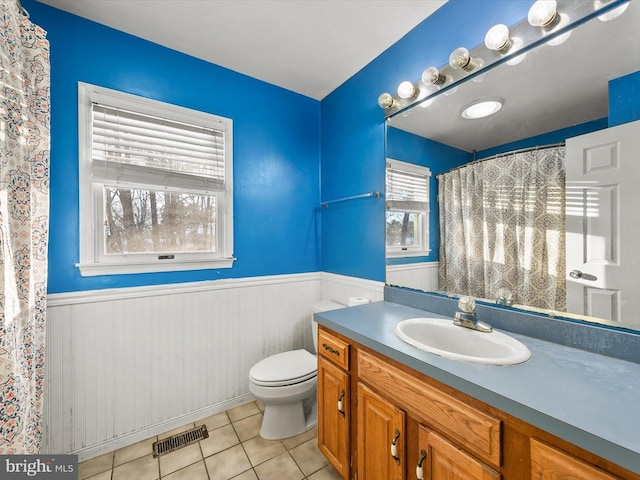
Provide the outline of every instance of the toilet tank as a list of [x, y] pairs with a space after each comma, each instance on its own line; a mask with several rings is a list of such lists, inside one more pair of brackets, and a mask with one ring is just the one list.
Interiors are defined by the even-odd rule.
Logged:
[[342, 308], [345, 308], [345, 305], [329, 300], [321, 300], [312, 304], [312, 309], [311, 320], [312, 330], [314, 349], [313, 353], [317, 353], [318, 341], [318, 329], [317, 322], [314, 321], [314, 314]]

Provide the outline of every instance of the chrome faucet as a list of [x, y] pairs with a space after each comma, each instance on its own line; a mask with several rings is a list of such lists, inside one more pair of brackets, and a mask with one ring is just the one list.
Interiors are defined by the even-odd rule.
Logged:
[[475, 301], [469, 297], [461, 297], [458, 303], [458, 307], [461, 311], [456, 312], [454, 320], [454, 325], [482, 332], [487, 333], [492, 331], [492, 327], [488, 324], [477, 319], [475, 312]]
[[512, 306], [513, 302], [513, 293], [509, 289], [505, 287], [500, 287], [497, 292], [496, 304], [504, 306]]

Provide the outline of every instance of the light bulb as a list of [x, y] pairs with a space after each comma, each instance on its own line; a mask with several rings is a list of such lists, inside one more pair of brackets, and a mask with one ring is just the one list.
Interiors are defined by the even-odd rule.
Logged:
[[509, 28], [503, 24], [499, 24], [492, 27], [487, 33], [485, 37], [485, 44], [488, 49], [505, 53], [508, 51], [512, 44], [512, 42], [509, 36]]
[[555, 21], [557, 9], [557, 4], [556, 0], [537, 0], [530, 9], [528, 13], [528, 21], [530, 25], [537, 27], [548, 27]]
[[390, 94], [385, 92], [381, 94], [378, 98], [378, 104], [381, 108], [386, 109], [386, 108], [390, 108], [395, 105], [393, 104], [395, 103], [393, 98]]
[[409, 81], [402, 81], [398, 87], [397, 92], [398, 96], [403, 99], [409, 99], [415, 96], [416, 92], [416, 89], [413, 84]]
[[454, 69], [462, 69], [466, 71], [470, 71], [475, 68], [475, 64], [473, 60], [470, 56], [469, 51], [463, 47], [459, 47], [452, 52], [449, 58], [449, 65]]
[[440, 85], [444, 83], [446, 79], [445, 75], [440, 74], [439, 70], [435, 67], [429, 67], [423, 71], [422, 76], [422, 82], [428, 85]]

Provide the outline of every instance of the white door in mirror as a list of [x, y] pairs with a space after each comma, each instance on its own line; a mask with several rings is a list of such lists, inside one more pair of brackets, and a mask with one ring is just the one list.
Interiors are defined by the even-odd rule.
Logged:
[[638, 220], [637, 192], [640, 188], [640, 162], [637, 157], [640, 150], [640, 121], [636, 121], [568, 139], [566, 143], [566, 225], [567, 311], [615, 321], [635, 318], [640, 308], [640, 296], [624, 290], [623, 285], [637, 287], [638, 273], [640, 269], [640, 251], [637, 247], [637, 240], [640, 236], [640, 224]]

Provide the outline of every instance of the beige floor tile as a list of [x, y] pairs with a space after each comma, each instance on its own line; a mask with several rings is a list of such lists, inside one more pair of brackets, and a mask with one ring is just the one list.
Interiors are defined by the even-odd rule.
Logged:
[[110, 452], [81, 463], [78, 466], [79, 479], [85, 479], [111, 469], [113, 465], [114, 452]]
[[205, 465], [204, 460], [202, 460], [187, 467], [174, 472], [167, 476], [162, 475], [162, 480], [208, 480], [208, 476]]
[[308, 480], [342, 480], [342, 477], [338, 473], [331, 465], [328, 465], [312, 475], [308, 477]]
[[282, 440], [282, 442], [287, 449], [289, 450], [307, 441], [312, 439], [317, 438], [317, 429], [313, 428], [296, 436], [287, 438]]
[[209, 475], [210, 480], [227, 480], [251, 469], [251, 465], [241, 445], [237, 445], [214, 455], [206, 458], [205, 461]]
[[85, 480], [111, 480], [112, 472], [112, 470], [108, 470], [106, 471], [101, 473], [94, 476], [89, 477]]
[[256, 472], [260, 480], [300, 480], [304, 478], [304, 475], [288, 452], [286, 452], [274, 458], [255, 467]]
[[191, 429], [195, 427], [194, 423], [190, 423], [180, 427], [176, 428], [159, 435], [157, 439], [162, 440], [186, 431]]
[[214, 430], [209, 430], [209, 438], [200, 441], [200, 445], [204, 457], [207, 457], [238, 444], [240, 441], [232, 425], [230, 424]]
[[259, 436], [251, 439], [243, 443], [243, 446], [253, 466], [258, 465], [287, 451], [281, 441], [277, 440], [266, 440]]
[[113, 473], [113, 480], [130, 480], [134, 479], [139, 480], [155, 480], [159, 478], [159, 461], [151, 455], [145, 456], [114, 468]]
[[114, 466], [118, 466], [136, 459], [153, 453], [153, 443], [156, 441], [157, 437], [153, 437], [151, 438], [120, 449], [115, 451]]
[[322, 468], [328, 464], [328, 460], [326, 458], [319, 450], [316, 443], [316, 439], [314, 438], [305, 442], [290, 450], [289, 452], [304, 474], [305, 476], [309, 476]]
[[232, 480], [258, 480], [258, 478], [254, 470], [252, 469], [251, 469], [233, 478]]
[[225, 413], [227, 412], [224, 412], [208, 417], [194, 423], [197, 426], [202, 425], [206, 425], [208, 430], [211, 430], [219, 428], [230, 423], [229, 416]]
[[244, 418], [233, 423], [233, 427], [235, 428], [237, 434], [240, 441], [245, 441], [258, 435], [259, 435], [262, 422], [263, 415], [260, 413]]
[[260, 413], [260, 411], [257, 406], [255, 402], [251, 402], [246, 404], [236, 407], [227, 411], [227, 413], [232, 423], [243, 418]]
[[203, 457], [198, 443], [195, 443], [159, 457], [160, 465], [160, 470], [162, 477], [180, 469], [197, 462], [203, 460]]

